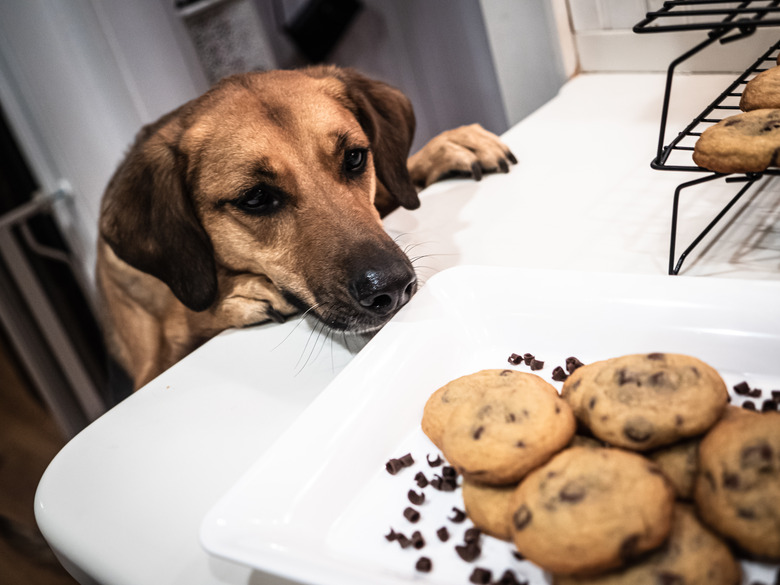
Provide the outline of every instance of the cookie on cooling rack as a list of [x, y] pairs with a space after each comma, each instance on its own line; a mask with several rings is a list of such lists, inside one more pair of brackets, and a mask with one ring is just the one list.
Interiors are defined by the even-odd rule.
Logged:
[[766, 70], [760, 73], [746, 83], [741, 97], [739, 107], [744, 111], [750, 111], [759, 109], [774, 108], [780, 108], [780, 65]]
[[718, 173], [737, 173], [762, 172], [771, 167], [780, 166], [780, 109], [758, 109], [731, 116], [704, 130], [694, 146], [693, 160], [699, 166]]

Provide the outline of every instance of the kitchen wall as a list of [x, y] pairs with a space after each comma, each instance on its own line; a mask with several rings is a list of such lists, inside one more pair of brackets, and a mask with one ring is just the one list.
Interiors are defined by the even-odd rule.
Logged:
[[[663, 7], [664, 0], [568, 0], [575, 48], [581, 72], [596, 71], [646, 71], [665, 72], [670, 62], [706, 38], [706, 31], [693, 31], [638, 34], [631, 29], [650, 11]], [[712, 46], [677, 68], [681, 72], [735, 72], [744, 70], [777, 39], [776, 29], [770, 28], [760, 29], [752, 36], [734, 43]], [[693, 22], [703, 17], [679, 18], [680, 23]]]

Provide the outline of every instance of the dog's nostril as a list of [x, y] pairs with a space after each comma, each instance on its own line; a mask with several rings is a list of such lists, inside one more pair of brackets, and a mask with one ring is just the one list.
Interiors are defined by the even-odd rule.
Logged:
[[388, 315], [407, 303], [416, 290], [416, 277], [412, 271], [403, 265], [402, 269], [394, 271], [390, 270], [382, 271], [368, 270], [353, 282], [352, 293], [360, 305], [378, 315]]
[[379, 312], [385, 311], [389, 307], [394, 304], [393, 296], [386, 294], [381, 294], [371, 299], [362, 299], [359, 301], [361, 305]]

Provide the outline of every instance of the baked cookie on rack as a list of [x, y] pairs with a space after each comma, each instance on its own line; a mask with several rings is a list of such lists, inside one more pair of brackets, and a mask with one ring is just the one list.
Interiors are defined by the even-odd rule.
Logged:
[[780, 108], [780, 65], [766, 70], [760, 73], [746, 83], [741, 97], [739, 107], [744, 111], [750, 111], [759, 109], [774, 108]]
[[718, 173], [739, 173], [762, 172], [771, 167], [780, 166], [780, 109], [758, 109], [725, 118], [703, 132], [694, 146], [693, 160], [699, 166]]

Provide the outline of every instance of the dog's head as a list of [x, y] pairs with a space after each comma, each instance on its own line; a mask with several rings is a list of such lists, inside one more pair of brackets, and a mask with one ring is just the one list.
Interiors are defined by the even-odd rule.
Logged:
[[389, 206], [417, 207], [420, 203], [405, 166], [414, 130], [414, 117], [408, 98], [388, 85], [368, 79], [351, 70], [321, 67], [302, 70], [245, 74], [225, 79], [210, 91], [142, 130], [112, 179], [102, 202], [100, 234], [123, 261], [162, 280], [183, 304], [194, 311], [206, 310], [219, 302], [218, 274], [262, 275], [294, 306], [311, 312], [334, 329], [373, 330], [388, 320], [414, 293], [417, 282], [409, 260], [383, 230], [376, 204], [379, 196]]

